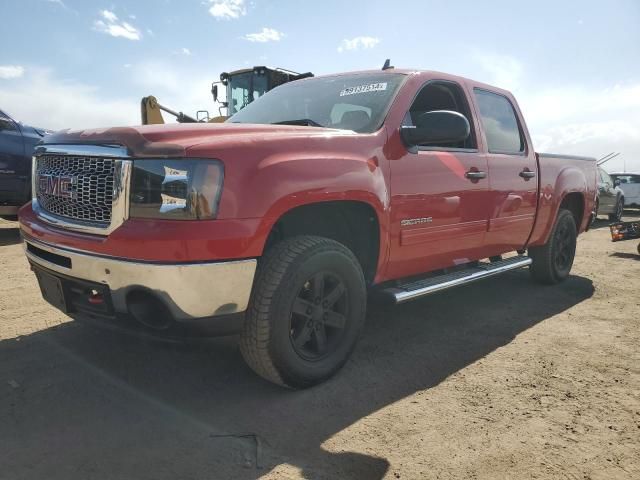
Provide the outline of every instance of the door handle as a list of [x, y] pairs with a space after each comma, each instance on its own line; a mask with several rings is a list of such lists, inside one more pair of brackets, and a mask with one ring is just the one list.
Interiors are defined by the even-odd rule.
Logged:
[[519, 173], [519, 176], [527, 180], [536, 176], [536, 173], [527, 169], [525, 169]]
[[487, 173], [483, 171], [470, 170], [465, 173], [465, 177], [468, 179], [473, 180], [483, 179], [487, 177]]

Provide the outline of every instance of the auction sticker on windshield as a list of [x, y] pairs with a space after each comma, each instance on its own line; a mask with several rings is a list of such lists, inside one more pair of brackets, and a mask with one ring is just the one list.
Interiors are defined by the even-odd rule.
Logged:
[[376, 83], [351, 87], [345, 89], [340, 92], [340, 97], [345, 96], [357, 94], [362, 93], [366, 93], [379, 91], [383, 91], [387, 89], [387, 82], [379, 82], [381, 83]]

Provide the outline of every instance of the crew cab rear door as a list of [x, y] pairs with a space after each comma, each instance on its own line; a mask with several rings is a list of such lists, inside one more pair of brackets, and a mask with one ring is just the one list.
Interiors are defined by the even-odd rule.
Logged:
[[485, 240], [487, 247], [491, 249], [494, 255], [522, 248], [526, 243], [531, 233], [534, 223], [537, 206], [538, 178], [538, 167], [535, 153], [528, 140], [524, 126], [514, 101], [505, 95], [480, 88], [474, 88], [473, 93], [483, 131], [487, 153], [490, 195], [489, 227]]
[[448, 80], [430, 80], [420, 88], [409, 109], [404, 116], [403, 125], [413, 125], [413, 119], [425, 112], [437, 110], [451, 110], [464, 114], [471, 126], [471, 134], [466, 140], [452, 144], [431, 144], [408, 149], [398, 158], [390, 162], [391, 220], [391, 243], [387, 274], [388, 278], [397, 278], [453, 266], [485, 257], [484, 237], [487, 227], [489, 196], [489, 180], [486, 157], [479, 152], [477, 123], [463, 89], [457, 82]]
[[26, 173], [25, 168], [25, 149], [24, 140], [19, 125], [8, 116], [4, 112], [0, 111], [0, 200], [6, 197], [11, 198], [19, 191], [21, 191]]

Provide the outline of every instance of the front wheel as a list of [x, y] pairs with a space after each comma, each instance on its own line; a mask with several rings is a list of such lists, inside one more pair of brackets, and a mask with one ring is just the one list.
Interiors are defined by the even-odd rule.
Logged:
[[260, 262], [240, 342], [241, 353], [250, 367], [262, 377], [272, 382], [292, 388], [305, 388], [326, 380], [344, 365], [355, 345], [364, 322], [366, 307], [366, 287], [361, 267], [352, 252], [343, 245], [327, 238], [312, 236], [299, 236], [282, 241], [267, 252]]
[[613, 222], [617, 222], [621, 221], [623, 215], [624, 203], [624, 199], [621, 197], [617, 200], [614, 212], [615, 213], [609, 214], [609, 221]]
[[539, 247], [533, 247], [529, 249], [529, 254], [533, 262], [530, 267], [530, 271], [534, 279], [540, 283], [549, 284], [555, 284], [565, 280], [568, 276], [572, 267], [575, 255], [577, 239], [577, 230], [575, 221], [571, 212], [562, 208], [559, 212], [551, 234], [547, 244]]

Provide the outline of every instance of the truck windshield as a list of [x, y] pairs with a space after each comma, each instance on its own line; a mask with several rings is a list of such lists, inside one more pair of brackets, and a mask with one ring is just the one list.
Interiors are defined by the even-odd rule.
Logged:
[[317, 126], [350, 130], [360, 133], [371, 133], [379, 128], [390, 104], [406, 75], [390, 73], [378, 74], [354, 74], [314, 78], [290, 82], [272, 90], [231, 117], [226, 121], [233, 123], [280, 124]]
[[267, 75], [258, 75], [251, 71], [244, 73], [234, 75], [229, 78], [229, 97], [231, 100], [229, 103], [229, 114], [232, 115], [241, 110], [254, 100], [263, 95], [267, 90]]

